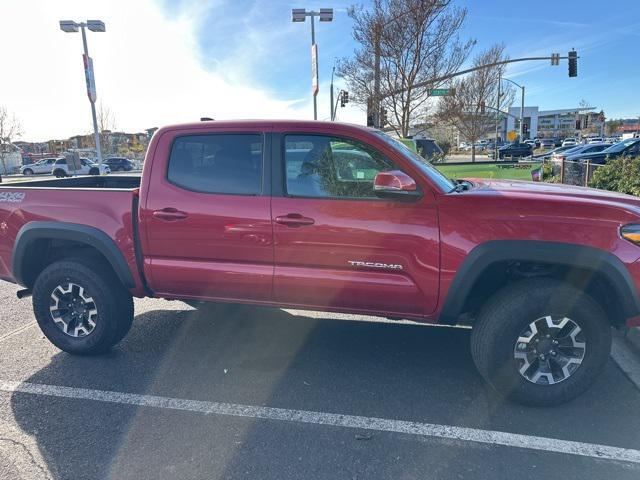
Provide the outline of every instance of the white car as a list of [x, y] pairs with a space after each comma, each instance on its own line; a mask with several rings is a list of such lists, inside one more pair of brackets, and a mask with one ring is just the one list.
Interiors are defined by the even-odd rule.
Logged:
[[570, 138], [565, 138], [563, 142], [562, 141], [562, 146], [574, 146], [578, 145], [578, 141], [574, 138], [568, 137]]
[[66, 158], [58, 158], [55, 163], [51, 171], [53, 175], [59, 178], [71, 175], [102, 175], [110, 173], [110, 168], [105, 164], [100, 166], [96, 163], [91, 162], [88, 158], [80, 158], [81, 168], [78, 170], [70, 172]]
[[604, 141], [603, 138], [599, 137], [592, 137], [588, 139], [587, 144], [590, 144], [601, 143]]
[[55, 163], [57, 159], [55, 158], [45, 158], [35, 163], [22, 166], [19, 172], [24, 175], [45, 174], [50, 174]]

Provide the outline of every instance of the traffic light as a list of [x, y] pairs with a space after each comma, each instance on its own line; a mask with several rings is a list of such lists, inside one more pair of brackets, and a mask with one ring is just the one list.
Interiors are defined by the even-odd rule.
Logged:
[[[527, 124], [525, 124], [527, 123], [523, 124], [523, 135], [527, 135], [529, 131], [529, 128]], [[521, 138], [520, 141], [523, 141]]]
[[341, 107], [345, 107], [345, 106], [349, 101], [349, 93], [346, 91], [341, 91], [340, 101]]
[[367, 126], [370, 127], [374, 127], [375, 125], [375, 113], [373, 110], [373, 101], [371, 97], [370, 96], [367, 100]]
[[485, 114], [486, 108], [485, 108], [486, 106], [484, 101], [481, 101], [480, 104], [480, 112], [481, 114]]
[[576, 77], [577, 75], [577, 57], [578, 59], [577, 53], [574, 49], [568, 53], [568, 73], [569, 77]]
[[387, 109], [385, 108], [381, 108], [380, 111], [380, 126], [381, 128], [385, 126], [387, 123]]

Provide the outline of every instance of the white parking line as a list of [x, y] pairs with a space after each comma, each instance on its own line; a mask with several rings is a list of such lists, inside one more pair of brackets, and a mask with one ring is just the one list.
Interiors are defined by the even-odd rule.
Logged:
[[8, 333], [1, 336], [0, 337], [0, 342], [1, 342], [20, 333], [25, 330], [34, 326], [38, 323], [34, 321], [27, 324], [17, 328], [14, 330]]
[[640, 464], [640, 450], [620, 448], [616, 447], [504, 432], [426, 423], [369, 417], [277, 408], [181, 399], [176, 398], [50, 385], [4, 380], [0, 380], [0, 391], [115, 403], [120, 404], [200, 413], [303, 423], [386, 432], [397, 433], [519, 448], [563, 454], [575, 455], [600, 459]]

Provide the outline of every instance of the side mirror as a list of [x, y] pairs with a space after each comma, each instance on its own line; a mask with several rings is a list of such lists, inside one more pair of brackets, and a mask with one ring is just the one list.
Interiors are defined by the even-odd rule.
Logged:
[[399, 170], [379, 172], [375, 177], [373, 186], [376, 196], [383, 198], [389, 198], [407, 201], [414, 201], [422, 198], [422, 193], [419, 189], [415, 181], [410, 176]]

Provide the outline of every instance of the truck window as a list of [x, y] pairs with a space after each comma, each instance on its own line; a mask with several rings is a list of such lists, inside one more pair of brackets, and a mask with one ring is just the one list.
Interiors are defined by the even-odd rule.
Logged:
[[182, 188], [203, 193], [257, 195], [261, 193], [261, 183], [263, 163], [263, 143], [261, 134], [208, 134], [177, 137], [173, 143], [169, 160], [167, 178], [169, 182]]
[[359, 142], [333, 137], [314, 135], [286, 135], [285, 140], [285, 164], [287, 193], [292, 196], [317, 197], [376, 198], [373, 188], [373, 180], [378, 172], [395, 169], [393, 163], [380, 153]]

